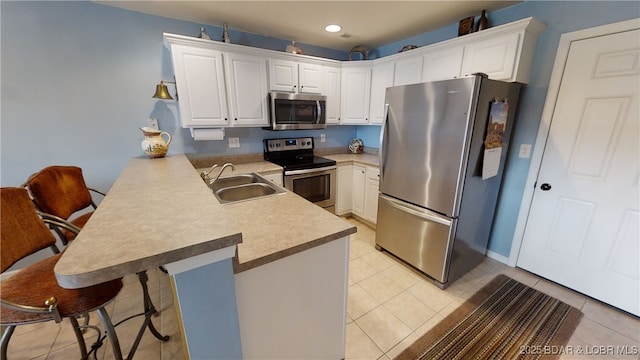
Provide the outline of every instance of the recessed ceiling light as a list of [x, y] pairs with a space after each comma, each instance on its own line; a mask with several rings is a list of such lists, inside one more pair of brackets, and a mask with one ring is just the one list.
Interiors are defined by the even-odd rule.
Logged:
[[330, 24], [325, 27], [325, 31], [330, 32], [338, 32], [341, 30], [341, 26], [339, 25], [334, 24]]

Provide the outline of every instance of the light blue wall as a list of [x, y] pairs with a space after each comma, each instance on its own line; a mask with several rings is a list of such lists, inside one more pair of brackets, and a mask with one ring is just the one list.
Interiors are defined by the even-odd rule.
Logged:
[[[87, 182], [94, 187], [107, 192], [131, 157], [145, 156], [139, 146], [143, 137], [139, 127], [145, 126], [149, 117], [158, 118], [161, 129], [171, 132], [175, 138], [170, 147], [170, 153], [262, 153], [262, 138], [288, 136], [316, 136], [325, 132], [327, 143], [316, 142], [318, 147], [346, 146], [355, 135], [355, 127], [331, 127], [325, 130], [278, 133], [255, 129], [229, 129], [226, 135], [240, 138], [240, 149], [228, 149], [226, 141], [193, 141], [187, 130], [179, 128], [176, 103], [151, 99], [156, 84], [162, 79], [172, 79], [173, 73], [169, 51], [162, 43], [162, 32], [198, 36], [201, 25], [114, 8], [87, 2], [24, 2], [0, 1], [1, 63], [0, 186], [18, 186], [31, 174], [48, 165], [59, 164], [82, 166]], [[282, 51], [291, 41], [237, 32], [230, 23], [230, 35], [234, 43]], [[303, 44], [298, 44], [310, 55], [342, 60], [347, 58], [346, 52]], [[212, 39], [220, 39], [222, 31], [220, 27], [204, 26]], [[176, 90], [170, 85], [171, 92]]]
[[[634, 1], [613, 2], [609, 1], [527, 1], [521, 4], [488, 14], [491, 25], [496, 26], [531, 16], [537, 18], [548, 26], [539, 38], [533, 62], [530, 83], [525, 87], [520, 100], [519, 114], [513, 135], [495, 221], [489, 246], [490, 250], [498, 254], [509, 257], [515, 227], [530, 163], [529, 159], [518, 159], [518, 150], [521, 144], [534, 144], [544, 105], [545, 99], [559, 41], [562, 34], [587, 28], [640, 17], [640, 2]], [[405, 45], [410, 44], [421, 46], [452, 38], [457, 35], [457, 23], [441, 29], [381, 47], [373, 52], [375, 56], [381, 57], [394, 54]], [[379, 143], [379, 127], [370, 127], [360, 126], [357, 131], [357, 136], [363, 139], [366, 146]]]
[[[88, 183], [107, 191], [131, 157], [143, 155], [139, 147], [142, 135], [138, 128], [145, 125], [149, 117], [158, 117], [161, 128], [171, 132], [176, 136], [169, 153], [249, 153], [262, 152], [262, 138], [290, 136], [257, 129], [229, 129], [226, 135], [240, 137], [240, 149], [229, 149], [224, 141], [194, 142], [186, 131], [178, 127], [176, 103], [160, 101], [150, 98], [159, 79], [170, 79], [173, 74], [169, 52], [162, 44], [162, 31], [197, 36], [201, 25], [102, 6], [88, 2], [19, 2], [1, 1], [1, 55], [0, 183], [3, 187], [19, 185], [30, 174], [45, 166], [53, 164], [75, 164], [83, 167]], [[524, 89], [511, 149], [517, 149], [522, 144], [532, 144], [535, 140], [559, 39], [562, 33], [633, 18], [640, 17], [640, 4], [636, 1], [615, 2], [609, 1], [528, 1], [488, 15], [493, 26], [532, 16], [547, 24], [547, 29], [540, 37], [534, 59], [530, 84]], [[508, 256], [530, 160], [517, 158], [517, 151], [512, 151], [509, 156], [490, 247], [497, 254]], [[361, 137], [367, 147], [379, 147], [379, 126], [348, 126], [327, 128], [327, 143], [316, 142], [318, 147], [346, 146], [352, 137]], [[456, 37], [457, 23], [443, 28], [375, 49], [370, 54], [371, 59], [394, 54], [407, 43], [421, 46]], [[284, 49], [289, 41], [236, 32], [231, 28], [232, 42], [277, 50]], [[337, 59], [347, 59], [347, 53], [299, 43], [307, 54]], [[221, 28], [204, 26], [213, 40], [221, 37]], [[289, 132], [295, 136], [319, 136], [319, 131]]]

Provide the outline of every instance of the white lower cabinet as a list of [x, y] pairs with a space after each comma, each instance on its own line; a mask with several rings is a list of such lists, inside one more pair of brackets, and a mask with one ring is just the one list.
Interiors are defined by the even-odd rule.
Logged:
[[345, 359], [347, 291], [348, 283], [349, 237], [347, 236], [239, 273], [234, 275], [237, 308], [243, 359]]
[[377, 218], [378, 192], [379, 186], [379, 169], [376, 167], [355, 164], [353, 165], [342, 165], [337, 168], [337, 194], [335, 211], [337, 215], [345, 215], [351, 213], [375, 225]]
[[378, 195], [379, 189], [379, 168], [366, 167], [366, 175], [364, 197], [364, 203], [363, 218], [375, 224], [377, 221]]
[[352, 212], [360, 217], [364, 217], [365, 194], [366, 172], [366, 167], [358, 165], [353, 165], [353, 169], [352, 196]]
[[342, 165], [337, 167], [336, 176], [337, 178], [336, 183], [336, 194], [335, 215], [343, 215], [351, 212], [352, 206], [352, 193], [353, 173], [352, 165]]

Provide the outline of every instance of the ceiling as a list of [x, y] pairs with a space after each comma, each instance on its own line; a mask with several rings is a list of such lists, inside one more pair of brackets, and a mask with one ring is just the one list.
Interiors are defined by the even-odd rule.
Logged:
[[[432, 0], [412, 1], [238, 1], [116, 1], [93, 1], [100, 4], [136, 11], [148, 14], [183, 20], [205, 25], [221, 26], [226, 22], [230, 29], [324, 47], [346, 51], [357, 45], [362, 45], [371, 49], [456, 23], [462, 18], [479, 15], [484, 8], [489, 14], [493, 11], [514, 5], [523, 1], [487, 0], [463, 1], [436, 1]], [[342, 31], [335, 33], [329, 33], [323, 30], [327, 24], [338, 24], [342, 26]]]

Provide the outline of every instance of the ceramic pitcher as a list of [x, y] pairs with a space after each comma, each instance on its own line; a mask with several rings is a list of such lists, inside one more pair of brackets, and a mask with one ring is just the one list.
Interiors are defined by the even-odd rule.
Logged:
[[[165, 156], [168, 151], [168, 147], [172, 139], [172, 135], [167, 132], [158, 130], [154, 128], [148, 127], [143, 127], [139, 129], [141, 129], [145, 137], [141, 144], [142, 150], [151, 158], [161, 158]], [[162, 135], [166, 135], [166, 141], [165, 139]]]

